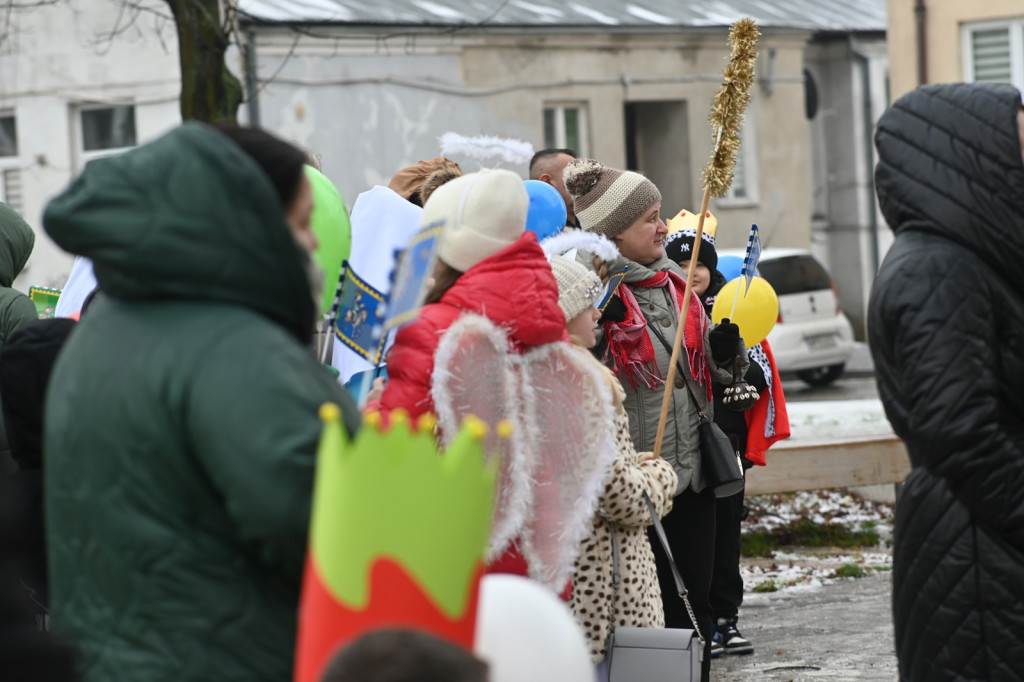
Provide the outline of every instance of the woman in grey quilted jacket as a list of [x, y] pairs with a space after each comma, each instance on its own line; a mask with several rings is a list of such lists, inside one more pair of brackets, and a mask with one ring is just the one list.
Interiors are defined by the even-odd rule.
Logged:
[[[624, 391], [612, 373], [585, 350], [596, 344], [595, 332], [599, 315], [594, 305], [603, 290], [600, 279], [583, 265], [562, 256], [552, 256], [551, 263], [559, 288], [559, 304], [565, 314], [570, 337], [582, 356], [598, 367], [607, 380], [613, 400], [616, 441], [616, 456], [608, 472], [589, 536], [582, 542], [574, 573], [571, 609], [587, 636], [594, 663], [604, 661], [607, 638], [612, 626], [665, 627], [656, 566], [646, 531], [652, 520], [643, 493], [649, 494], [660, 516], [670, 511], [677, 481], [677, 474], [666, 460], [652, 458], [650, 453], [637, 453], [630, 438], [628, 418], [623, 407]], [[613, 583], [613, 533], [617, 544], [619, 579], [618, 586]], [[595, 395], [588, 395], [589, 400], [600, 399]], [[609, 406], [594, 406], [606, 410]]]
[[[613, 272], [628, 266], [623, 283], [606, 308], [602, 319], [603, 357], [615, 372], [624, 391], [631, 438], [637, 450], [653, 450], [677, 326], [684, 325], [683, 346], [671, 396], [672, 401], [660, 454], [674, 469], [678, 479], [672, 510], [663, 520], [669, 545], [689, 592], [697, 623], [706, 643], [701, 678], [706, 682], [710, 674], [711, 611], [709, 597], [715, 542], [715, 498], [702, 473], [695, 400], [708, 418], [713, 418], [712, 379], [731, 386], [733, 359], [739, 355], [744, 373], [749, 363], [735, 324], [712, 326], [694, 292], [685, 320], [680, 318], [685, 293], [685, 274], [665, 256], [663, 242], [668, 229], [660, 217], [661, 193], [650, 180], [635, 172], [612, 169], [590, 159], [577, 159], [566, 165], [565, 182], [574, 199], [577, 217], [583, 229], [612, 239], [622, 256], [609, 267]], [[693, 628], [692, 622], [676, 593], [668, 559], [658, 546], [654, 547], [667, 628]]]

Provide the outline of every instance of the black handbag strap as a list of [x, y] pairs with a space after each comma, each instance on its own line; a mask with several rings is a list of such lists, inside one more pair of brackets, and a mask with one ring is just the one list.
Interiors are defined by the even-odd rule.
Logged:
[[[686, 381], [685, 373], [677, 358], [676, 366], [684, 385], [698, 415], [700, 422], [709, 421], [701, 409], [689, 385], [689, 381]], [[674, 350], [673, 346], [669, 344], [667, 340], [660, 330], [655, 326], [648, 324], [648, 329], [654, 332], [655, 336], [659, 339], [671, 357]]]
[[[668, 544], [667, 538], [656, 509], [646, 489], [643, 495], [650, 514], [657, 538], [669, 562], [678, 595], [683, 600], [698, 639], [703, 648], [705, 641], [688, 598], [688, 593], [682, 577]], [[614, 631], [617, 612], [618, 587], [621, 581], [620, 566], [620, 555], [616, 530], [613, 521], [608, 521], [612, 551], [612, 605], [610, 611], [610, 624], [609, 637]]]
[[650, 514], [655, 533], [669, 562], [678, 595], [683, 601], [701, 645], [703, 648], [705, 641], [703, 635], [699, 627], [695, 614], [688, 598], [688, 591], [685, 586], [683, 579], [670, 549], [665, 531], [655, 507], [646, 489], [643, 494]]

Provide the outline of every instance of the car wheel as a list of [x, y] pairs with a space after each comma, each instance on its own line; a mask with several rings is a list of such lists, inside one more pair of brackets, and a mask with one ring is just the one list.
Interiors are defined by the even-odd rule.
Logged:
[[797, 371], [796, 373], [799, 378], [808, 384], [815, 387], [822, 387], [830, 384], [840, 377], [843, 372], [845, 366], [843, 363], [810, 369]]

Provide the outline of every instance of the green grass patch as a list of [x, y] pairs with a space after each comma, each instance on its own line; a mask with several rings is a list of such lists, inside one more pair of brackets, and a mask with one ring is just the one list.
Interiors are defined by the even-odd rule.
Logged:
[[866, 575], [867, 573], [864, 568], [856, 564], [843, 564], [835, 570], [836, 577], [843, 578], [860, 578]]
[[852, 548], [873, 547], [879, 545], [879, 536], [872, 524], [867, 524], [857, 531], [841, 524], [817, 523], [805, 518], [800, 518], [787, 525], [768, 531], [750, 531], [742, 533], [740, 538], [742, 555], [747, 557], [770, 556], [773, 550], [788, 546]]
[[779, 584], [770, 579], [759, 583], [751, 590], [756, 593], [769, 593], [778, 591], [780, 588]]

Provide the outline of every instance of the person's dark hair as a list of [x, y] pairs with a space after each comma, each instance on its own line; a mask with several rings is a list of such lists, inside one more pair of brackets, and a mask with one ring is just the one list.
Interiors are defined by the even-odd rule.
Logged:
[[488, 682], [488, 666], [468, 651], [432, 635], [408, 629], [384, 629], [367, 633], [335, 654], [319, 682]]
[[236, 143], [264, 172], [272, 184], [281, 203], [282, 208], [286, 210], [292, 203], [298, 193], [304, 165], [308, 162], [307, 153], [259, 128], [238, 126], [230, 124], [218, 123], [211, 126]]
[[441, 260], [438, 260], [434, 275], [434, 284], [426, 296], [424, 303], [427, 304], [438, 302], [446, 291], [456, 282], [463, 272], [454, 268]]
[[548, 148], [539, 151], [534, 154], [529, 163], [529, 176], [533, 179], [535, 166], [542, 160], [561, 154], [565, 154], [570, 156], [574, 159], [579, 157], [575, 150], [568, 148]]

